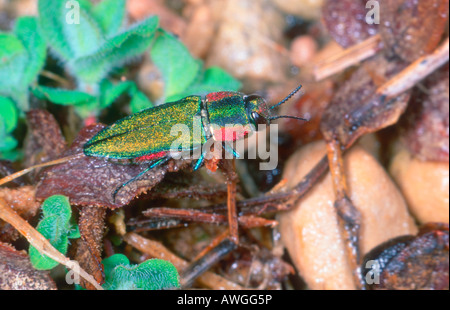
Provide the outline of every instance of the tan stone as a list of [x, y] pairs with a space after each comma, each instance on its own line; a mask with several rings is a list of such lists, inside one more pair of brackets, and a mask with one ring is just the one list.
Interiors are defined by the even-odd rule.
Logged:
[[449, 223], [449, 162], [440, 162], [422, 161], [413, 157], [407, 150], [402, 149], [395, 155], [390, 167], [390, 172], [401, 189], [412, 213], [420, 223], [433, 222], [440, 222]]
[[284, 12], [288, 14], [297, 15], [302, 17], [306, 19], [315, 19], [319, 18], [321, 14], [321, 10], [324, 0], [299, 0], [295, 1], [291, 0], [273, 0], [274, 3]]
[[[351, 270], [349, 266], [339, 228], [337, 215], [333, 206], [335, 197], [329, 172], [299, 203], [294, 210], [279, 215], [281, 239], [291, 256], [295, 265], [306, 282], [311, 289], [354, 289]], [[350, 197], [362, 216], [361, 241], [359, 246], [363, 255], [380, 243], [400, 235], [415, 234], [417, 229], [412, 218], [409, 214], [404, 199], [381, 165], [368, 153], [362, 147], [356, 146], [346, 153], [344, 160]], [[309, 144], [293, 155], [285, 167], [284, 178], [288, 181], [287, 186], [295, 186], [302, 178], [326, 153], [323, 141]]]

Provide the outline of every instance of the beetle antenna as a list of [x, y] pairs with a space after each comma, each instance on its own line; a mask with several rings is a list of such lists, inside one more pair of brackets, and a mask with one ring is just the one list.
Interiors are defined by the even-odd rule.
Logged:
[[293, 116], [285, 115], [282, 115], [278, 116], [270, 117], [268, 120], [270, 121], [282, 118], [287, 118], [299, 120], [304, 121], [309, 121], [309, 120], [304, 118]]
[[302, 87], [302, 85], [300, 85], [294, 90], [286, 97], [281, 101], [273, 106], [270, 107], [270, 109], [273, 109], [279, 106], [280, 105], [281, 105], [287, 101], [299, 91]]

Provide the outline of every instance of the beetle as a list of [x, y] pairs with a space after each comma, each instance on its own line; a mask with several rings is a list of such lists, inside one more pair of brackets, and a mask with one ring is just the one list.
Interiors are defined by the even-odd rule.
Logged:
[[[140, 177], [151, 169], [165, 163], [171, 159], [176, 152], [180, 152], [201, 150], [200, 155], [193, 167], [195, 171], [202, 165], [206, 152], [202, 147], [211, 139], [224, 142], [225, 151], [230, 153], [235, 157], [239, 157], [238, 153], [225, 143], [243, 139], [256, 131], [259, 124], [269, 125], [271, 121], [280, 118], [292, 118], [302, 120], [306, 119], [293, 116], [272, 116], [271, 110], [287, 101], [302, 88], [301, 84], [285, 98], [274, 106], [269, 107], [264, 99], [257, 95], [246, 95], [240, 92], [224, 91], [210, 93], [203, 97], [195, 95], [186, 97], [177, 101], [146, 109], [121, 119], [100, 131], [83, 146], [84, 155], [126, 161], [136, 164], [148, 164], [149, 166], [140, 173], [116, 189], [113, 195], [114, 200], [119, 190]], [[173, 147], [173, 141], [178, 138], [171, 134], [172, 127], [178, 124], [186, 125], [191, 134], [195, 127], [201, 128], [201, 135], [197, 137], [190, 135], [181, 138], [183, 147]], [[241, 126], [230, 127], [229, 124]]]

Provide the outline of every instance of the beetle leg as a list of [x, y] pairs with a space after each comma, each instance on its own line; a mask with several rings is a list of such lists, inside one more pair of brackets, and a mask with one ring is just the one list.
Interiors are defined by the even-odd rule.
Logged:
[[232, 161], [224, 160], [222, 162], [222, 168], [226, 176], [227, 180], [227, 203], [228, 217], [228, 221], [230, 236], [230, 240], [236, 244], [240, 243], [239, 242], [238, 231], [238, 218], [236, 204], [236, 187], [238, 179], [237, 175], [235, 171], [235, 159], [230, 160]]
[[203, 150], [200, 157], [198, 160], [197, 160], [193, 168], [194, 171], [198, 170], [200, 168], [204, 161], [205, 155], [206, 154]]
[[133, 182], [139, 178], [150, 170], [169, 161], [170, 157], [167, 156], [167, 157], [162, 158], [157, 160], [153, 162], [145, 169], [137, 175], [131, 179], [121, 185], [114, 191], [113, 196], [113, 202], [115, 202], [116, 197], [119, 191], [124, 187]]

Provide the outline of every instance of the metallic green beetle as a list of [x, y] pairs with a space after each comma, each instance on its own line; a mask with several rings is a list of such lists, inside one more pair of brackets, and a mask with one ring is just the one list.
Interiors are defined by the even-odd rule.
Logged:
[[[114, 193], [114, 198], [120, 189], [138, 178], [151, 169], [170, 160], [175, 152], [180, 152], [201, 150], [200, 155], [194, 166], [195, 171], [203, 164], [206, 152], [202, 147], [210, 139], [224, 142], [225, 151], [232, 153], [234, 157], [239, 157], [235, 150], [229, 147], [226, 143], [242, 139], [250, 135], [258, 128], [257, 124], [265, 124], [269, 125], [271, 121], [280, 118], [291, 118], [305, 120], [301, 118], [292, 116], [271, 116], [271, 110], [285, 102], [301, 89], [301, 84], [284, 99], [273, 107], [268, 107], [264, 99], [256, 95], [247, 95], [237, 92], [226, 91], [210, 93], [203, 99], [199, 96], [189, 96], [177, 101], [150, 108], [124, 118], [103, 129], [84, 145], [84, 154], [88, 156], [101, 157], [122, 160], [128, 160], [132, 163], [148, 163], [149, 167], [132, 179], [120, 186]], [[191, 134], [180, 137], [172, 135], [172, 128], [180, 124], [184, 125], [192, 134], [195, 128], [200, 128], [201, 134], [196, 136]], [[183, 147], [174, 147], [174, 139], [178, 139]]]

